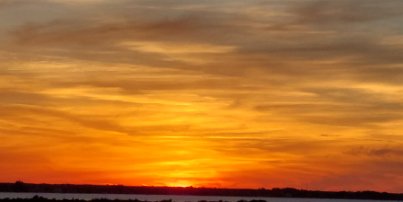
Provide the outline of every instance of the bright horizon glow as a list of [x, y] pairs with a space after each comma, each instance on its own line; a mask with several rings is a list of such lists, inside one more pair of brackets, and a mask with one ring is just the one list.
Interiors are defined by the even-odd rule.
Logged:
[[173, 180], [175, 181], [166, 184], [166, 186], [173, 187], [184, 187], [182, 188], [189, 187], [193, 187], [192, 183], [190, 182], [181, 180], [177, 181]]

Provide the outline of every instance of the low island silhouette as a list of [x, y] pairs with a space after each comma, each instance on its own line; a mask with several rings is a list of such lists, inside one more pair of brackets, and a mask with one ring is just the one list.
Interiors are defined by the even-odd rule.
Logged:
[[[255, 189], [217, 188], [191, 187], [172, 187], [150, 186], [135, 186], [113, 185], [95, 185], [61, 184], [41, 184], [27, 183], [20, 181], [13, 183], [0, 183], [0, 192], [18, 192], [41, 193], [75, 193], [108, 194], [133, 194], [156, 195], [184, 195], [207, 196], [231, 196], [254, 197], [276, 197], [299, 198], [315, 198], [338, 199], [361, 199], [384, 200], [403, 200], [403, 193], [393, 193], [370, 191], [325, 191], [307, 190], [291, 188], [279, 188], [265, 189], [266, 188]], [[28, 201], [35, 199], [24, 199]]]

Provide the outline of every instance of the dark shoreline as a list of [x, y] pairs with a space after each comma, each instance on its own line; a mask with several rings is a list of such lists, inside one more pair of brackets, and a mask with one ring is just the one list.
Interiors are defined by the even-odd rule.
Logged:
[[[126, 200], [118, 199], [110, 200], [112, 199], [101, 199], [103, 198], [97, 199], [88, 200], [80, 199], [51, 199], [43, 197], [37, 196], [35, 196], [31, 198], [23, 198], [25, 199], [19, 198], [15, 198], [9, 199], [11, 198], [0, 199], [0, 202], [175, 202], [175, 201], [171, 199], [154, 201], [131, 199]], [[269, 201], [263, 200], [239, 200], [236, 202], [267, 202]], [[211, 201], [201, 200], [196, 202], [230, 202], [228, 201], [220, 200], [216, 201]]]
[[99, 194], [133, 194], [156, 195], [183, 195], [206, 196], [227, 196], [250, 197], [272, 197], [295, 198], [312, 198], [335, 199], [352, 199], [385, 200], [403, 200], [403, 194], [369, 191], [360, 191], [356, 192], [346, 191], [319, 191], [303, 190], [291, 188], [255, 189], [238, 189], [216, 188], [204, 188], [182, 187], [157, 187], [135, 186], [111, 185], [84, 185], [62, 184], [35, 184], [29, 183], [18, 182], [14, 183], [0, 183], [0, 192], [16, 192], [39, 193], [76, 193]]

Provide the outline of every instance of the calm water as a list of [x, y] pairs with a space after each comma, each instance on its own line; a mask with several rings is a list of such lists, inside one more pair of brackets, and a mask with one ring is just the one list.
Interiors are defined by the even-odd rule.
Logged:
[[55, 193], [12, 193], [2, 192], [0, 194], [0, 198], [31, 198], [36, 195], [51, 199], [80, 199], [87, 200], [103, 198], [110, 199], [134, 199], [152, 201], [158, 201], [166, 199], [171, 199], [176, 202], [197, 202], [202, 200], [211, 201], [216, 201], [221, 200], [225, 201], [236, 202], [240, 200], [247, 200], [258, 199], [265, 200], [269, 202], [352, 202], [375, 202], [379, 200], [357, 200], [335, 199], [321, 199], [299, 198], [283, 198], [261, 197], [236, 197], [214, 196], [197, 196], [175, 195], [144, 195], [122, 194], [75, 194], [69, 193], [65, 194]]

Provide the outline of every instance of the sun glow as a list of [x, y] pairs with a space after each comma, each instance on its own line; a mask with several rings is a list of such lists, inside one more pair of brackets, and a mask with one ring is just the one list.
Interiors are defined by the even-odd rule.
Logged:
[[185, 180], [174, 180], [166, 184], [166, 186], [173, 187], [189, 187], [193, 186], [193, 183], [191, 181]]

